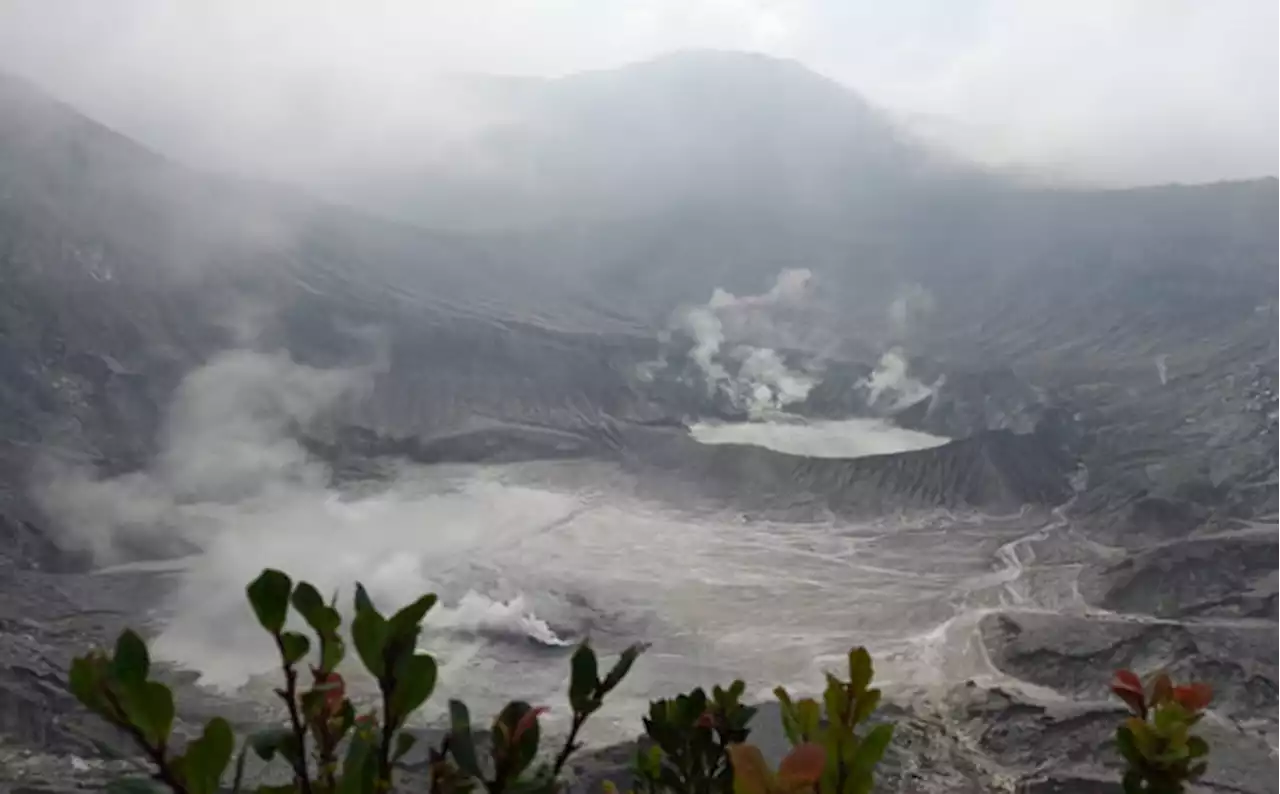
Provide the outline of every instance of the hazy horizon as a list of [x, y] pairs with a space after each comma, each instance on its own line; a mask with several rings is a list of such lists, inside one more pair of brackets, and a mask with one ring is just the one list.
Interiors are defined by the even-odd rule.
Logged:
[[1076, 183], [1112, 186], [1207, 182], [1277, 175], [1277, 8], [1261, 0], [1209, 6], [1178, 2], [1027, 4], [994, 0], [961, 7], [917, 0], [887, 8], [868, 3], [731, 0], [504, 4], [500, 13], [487, 3], [459, 6], [391, 0], [370, 6], [312, 5], [285, 0], [261, 4], [180, 5], [151, 0], [101, 4], [76, 0], [8, 0], [0, 5], [0, 70], [24, 77], [93, 118], [192, 165], [252, 175], [268, 166], [283, 173], [357, 160], [371, 150], [422, 158], [423, 151], [483, 129], [506, 110], [474, 101], [445, 76], [481, 74], [550, 78], [621, 67], [685, 50], [743, 51], [792, 60], [855, 91], [919, 138], [984, 164]]

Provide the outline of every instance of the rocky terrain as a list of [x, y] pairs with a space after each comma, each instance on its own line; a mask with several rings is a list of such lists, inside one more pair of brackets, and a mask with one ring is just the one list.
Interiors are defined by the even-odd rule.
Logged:
[[[61, 683], [70, 656], [128, 626], [161, 626], [167, 575], [96, 573], [101, 561], [64, 525], [39, 485], [52, 467], [85, 466], [106, 477], [145, 470], [163, 453], [183, 379], [232, 350], [303, 366], [359, 373], [358, 385], [317, 409], [291, 413], [288, 432], [337, 479], [375, 480], [398, 459], [428, 464], [567, 459], [608, 461], [636, 477], [655, 498], [725, 506], [754, 519], [872, 518], [925, 510], [1054, 516], [989, 561], [1011, 581], [999, 603], [982, 604], [973, 642], [995, 673], [896, 696], [887, 716], [900, 724], [885, 791], [1117, 791], [1108, 741], [1118, 712], [1104, 688], [1114, 667], [1164, 667], [1212, 682], [1218, 695], [1208, 728], [1215, 756], [1207, 791], [1276, 792], [1277, 680], [1277, 279], [1277, 180], [1103, 192], [1025, 190], [925, 155], [849, 92], [786, 63], [707, 55], [529, 88], [524, 102], [561, 122], [508, 151], [552, 168], [551, 192], [508, 202], [504, 229], [427, 231], [438, 196], [404, 197], [402, 184], [361, 185], [362, 209], [322, 204], [288, 187], [237, 182], [180, 167], [16, 80], [0, 77], [0, 786], [29, 793], [97, 786], [120, 768], [120, 742], [78, 712]], [[776, 350], [785, 367], [814, 381], [803, 397], [779, 407], [791, 417], [873, 416], [955, 440], [933, 449], [845, 460], [788, 455], [758, 447], [697, 444], [684, 430], [696, 418], [745, 420], [753, 416], [722, 383], [708, 389], [697, 334], [678, 320], [722, 290], [748, 308], [786, 269], [804, 267], [819, 286], [791, 316], [772, 309], [713, 348], [727, 362], [732, 344]], [[678, 113], [699, 146], [639, 151], [625, 169], [600, 165], [608, 146], [571, 156], [656, 108]], [[176, 669], [184, 729], [223, 709], [245, 728], [273, 717], [246, 703], [227, 703]], [[705, 145], [779, 106], [806, 119], [802, 135], [778, 124], [726, 154]], [[904, 404], [874, 398], [868, 384], [893, 350], [922, 392]], [[617, 772], [616, 747], [582, 762], [583, 784]], [[543, 217], [533, 209], [608, 204], [605, 217]], [[178, 555], [188, 549], [151, 544], [124, 550], [132, 559]], [[781, 742], [767, 711], [759, 717], [761, 741], [776, 754]], [[687, 157], [708, 159], [708, 180], [686, 185]], [[732, 97], [744, 106], [697, 111], [706, 95]], [[243, 391], [238, 398], [275, 410], [274, 392]], [[788, 191], [770, 191], [787, 169], [800, 169]], [[489, 186], [473, 184], [465, 199], [483, 207]], [[804, 151], [804, 163], [776, 157], [778, 151]]]

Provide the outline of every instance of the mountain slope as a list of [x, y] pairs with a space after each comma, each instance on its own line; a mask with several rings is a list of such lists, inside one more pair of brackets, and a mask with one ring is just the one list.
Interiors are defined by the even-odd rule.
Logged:
[[424, 226], [493, 231], [601, 221], [702, 208], [736, 212], [764, 211], [798, 217], [813, 213], [828, 215], [885, 202], [921, 180], [959, 179], [971, 184], [987, 180], [976, 169], [945, 159], [919, 146], [853, 92], [793, 62], [744, 53], [690, 50], [617, 69], [546, 80], [475, 77], [460, 79], [451, 87], [483, 111], [478, 133], [445, 145], [443, 154], [430, 147], [397, 153], [392, 162], [363, 163], [334, 173], [296, 175], [297, 182], [346, 202]]

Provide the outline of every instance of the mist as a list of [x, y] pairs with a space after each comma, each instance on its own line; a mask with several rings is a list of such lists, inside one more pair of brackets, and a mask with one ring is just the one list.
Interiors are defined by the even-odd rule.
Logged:
[[[387, 2], [361, 8], [283, 0], [267, 3], [172, 4], [158, 0], [10, 0], [0, 8], [0, 69], [24, 76], [113, 127], [194, 165], [337, 191], [396, 168], [436, 168], [518, 184], [520, 177], [473, 143], [524, 113], [524, 91], [536, 81], [643, 61], [677, 50], [705, 48], [757, 52], [796, 61], [863, 94], [914, 135], [962, 156], [1059, 182], [1121, 185], [1248, 178], [1277, 173], [1277, 7], [1266, 0], [1225, 3], [1161, 2], [1032, 4], [1002, 0], [959, 6], [922, 0], [896, 4], [738, 0], [606, 2], [592, 4]], [[513, 75], [502, 83], [473, 83], [463, 75]], [[602, 141], [622, 154], [631, 141]]]
[[[813, 586], [849, 593], [850, 583], [895, 599], [936, 575], [914, 571], [920, 560], [897, 572], [852, 556], [846, 533], [880, 534], [879, 525], [839, 524], [839, 531], [815, 533], [815, 525], [746, 521], [735, 511], [695, 513], [637, 498], [628, 475], [603, 462], [421, 466], [402, 460], [376, 481], [340, 481], [326, 462], [308, 453], [298, 433], [370, 385], [369, 368], [322, 369], [301, 364], [285, 353], [233, 348], [187, 375], [168, 408], [159, 452], [145, 470], [109, 477], [89, 468], [44, 463], [35, 494], [51, 518], [60, 544], [91, 553], [100, 577], [146, 574], [170, 577], [167, 597], [148, 612], [157, 625], [152, 656], [198, 674], [203, 687], [252, 698], [269, 693], [276, 652], [244, 601], [243, 586], [265, 567], [279, 567], [334, 594], [345, 612], [357, 580], [387, 609], [434, 591], [441, 601], [428, 617], [423, 643], [441, 662], [442, 695], [421, 717], [439, 719], [445, 697], [462, 697], [484, 714], [515, 696], [553, 703], [565, 686], [564, 665], [548, 662], [588, 635], [606, 654], [640, 638], [655, 643], [655, 651], [615, 695], [589, 740], [600, 745], [631, 738], [635, 719], [654, 692], [691, 676], [743, 674], [759, 697], [779, 680], [804, 688], [813, 683], [853, 630], [885, 652], [885, 680], [917, 685], [955, 672], [923, 661], [921, 654], [945, 651], [928, 624], [939, 613], [922, 601], [915, 630], [843, 607], [845, 596], [821, 599], [801, 622], [788, 605], [814, 599]], [[694, 428], [705, 443], [752, 442], [808, 454], [873, 454], [934, 446], [947, 440], [857, 421], [792, 429], [764, 423], [760, 432]], [[894, 532], [908, 544], [913, 532], [937, 532], [928, 516], [897, 515]], [[371, 685], [355, 664], [343, 670], [355, 692]], [[773, 576], [779, 564], [805, 573], [779, 587]], [[971, 563], [963, 557], [952, 578], [963, 580]], [[767, 651], [748, 638], [773, 635]], [[147, 562], [138, 557], [167, 552], [167, 559]], [[553, 709], [553, 728], [568, 715]]]

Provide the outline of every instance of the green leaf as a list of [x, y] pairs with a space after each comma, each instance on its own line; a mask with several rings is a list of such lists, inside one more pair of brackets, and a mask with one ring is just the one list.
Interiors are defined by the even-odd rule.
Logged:
[[289, 577], [282, 572], [274, 569], [265, 569], [246, 589], [248, 598], [260, 624], [270, 633], [277, 634], [282, 630], [286, 619], [292, 583]]
[[1116, 732], [1116, 743], [1117, 749], [1129, 765], [1135, 767], [1141, 766], [1145, 761], [1134, 739], [1132, 731], [1125, 725], [1119, 725]]
[[[320, 669], [324, 672], [333, 672], [345, 657], [345, 642], [335, 634], [326, 638], [322, 648], [320, 663]], [[333, 611], [326, 607], [327, 611]]]
[[821, 708], [814, 699], [805, 698], [795, 704], [798, 730], [803, 741], [811, 741], [817, 736], [821, 721]]
[[139, 684], [146, 680], [150, 664], [149, 654], [145, 643], [137, 633], [130, 629], [126, 629], [119, 635], [110, 667], [110, 671], [113, 678], [126, 685]]
[[483, 778], [475, 748], [469, 712], [465, 704], [456, 700], [449, 700], [450, 722], [449, 750], [455, 761], [463, 772], [475, 778]]
[[601, 683], [600, 688], [601, 694], [606, 694], [618, 686], [628, 673], [639, 656], [648, 648], [648, 644], [638, 643], [630, 646], [623, 651], [614, 665]]
[[882, 695], [879, 689], [872, 688], [865, 691], [862, 695], [858, 697], [855, 706], [852, 720], [852, 724], [858, 725], [865, 721], [875, 710], [879, 705]]
[[873, 679], [873, 667], [870, 655], [865, 648], [859, 647], [850, 651], [848, 659], [849, 665], [849, 681], [853, 692], [859, 694], [865, 691]]
[[1193, 759], [1205, 756], [1209, 753], [1209, 747], [1207, 742], [1202, 738], [1198, 736], [1192, 736], [1187, 739], [1188, 756]]
[[261, 760], [269, 762], [274, 759], [277, 754], [281, 753], [286, 743], [294, 741], [294, 737], [290, 729], [269, 729], [253, 733], [248, 740], [248, 744]]
[[310, 642], [308, 637], [302, 634], [294, 632], [283, 632], [280, 636], [280, 648], [284, 662], [288, 665], [292, 666], [305, 657], [310, 649]]
[[398, 761], [411, 751], [416, 742], [417, 738], [415, 735], [405, 732], [401, 732], [396, 735], [394, 751], [392, 755], [392, 762]]
[[357, 614], [368, 612], [380, 615], [362, 584], [357, 582], [355, 586], [354, 599], [354, 605]]
[[841, 725], [845, 725], [849, 716], [848, 697], [844, 684], [829, 673], [827, 673], [827, 686], [824, 691], [823, 698], [828, 720]]
[[435, 659], [428, 654], [422, 653], [403, 658], [395, 670], [395, 689], [391, 696], [392, 729], [399, 728], [411, 714], [429, 698], [436, 684], [438, 671]]
[[412, 629], [418, 628], [429, 611], [437, 602], [437, 596], [433, 594], [427, 594], [422, 596], [415, 601], [396, 612], [389, 620], [390, 632], [394, 635], [400, 635]]
[[127, 716], [153, 746], [159, 746], [165, 743], [170, 734], [175, 713], [172, 693], [166, 685], [155, 681], [145, 681], [122, 688], [118, 695]]
[[774, 693], [779, 703], [782, 728], [790, 744], [794, 746], [802, 742], [797, 712], [788, 692], [782, 686], [774, 688]]
[[318, 612], [325, 608], [325, 604], [317, 589], [309, 583], [304, 581], [299, 581], [294, 587], [291, 598], [291, 603], [298, 612], [309, 624], [315, 627], [313, 619]]
[[382, 680], [385, 674], [384, 651], [387, 638], [387, 630], [386, 621], [375, 611], [363, 610], [358, 612], [351, 626], [352, 637], [358, 654], [365, 667], [375, 679]]
[[893, 726], [888, 724], [880, 724], [871, 729], [858, 745], [855, 752], [852, 766], [855, 774], [871, 776], [876, 766], [881, 760], [893, 737]]
[[372, 742], [361, 732], [356, 732], [348, 746], [343, 763], [342, 777], [338, 790], [339, 794], [373, 794], [377, 770], [377, 762]]
[[1149, 724], [1143, 720], [1132, 716], [1125, 721], [1124, 726], [1129, 732], [1132, 744], [1136, 749], [1142, 759], [1153, 759], [1157, 753], [1156, 748], [1157, 740]]
[[1130, 769], [1124, 775], [1122, 779], [1122, 786], [1125, 794], [1142, 794], [1143, 790], [1143, 776], [1140, 770], [1134, 769]]
[[69, 671], [69, 687], [72, 693], [82, 705], [94, 712], [110, 718], [109, 709], [103, 695], [105, 661], [99, 652], [74, 658]]
[[589, 713], [595, 709], [594, 694], [599, 686], [597, 658], [588, 641], [583, 640], [571, 657], [571, 677], [569, 691], [570, 704], [576, 713]]
[[220, 789], [220, 781], [234, 750], [234, 738], [229, 722], [219, 717], [209, 721], [200, 737], [189, 744], [184, 754], [174, 762], [180, 764], [189, 794], [216, 794]]

